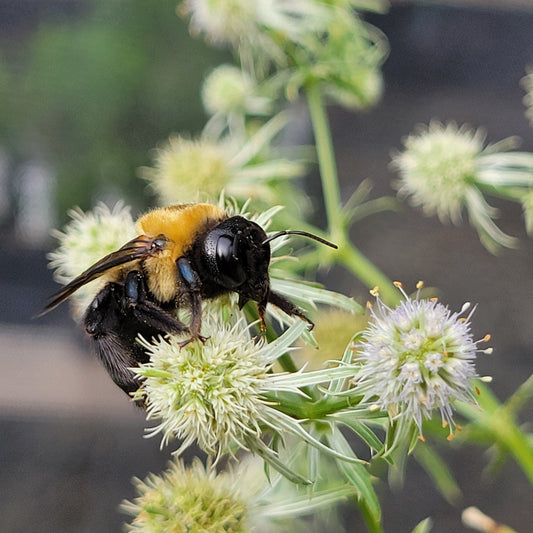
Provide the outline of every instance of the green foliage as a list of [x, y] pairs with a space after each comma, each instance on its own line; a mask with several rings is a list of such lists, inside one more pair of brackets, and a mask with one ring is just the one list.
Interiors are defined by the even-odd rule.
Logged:
[[190, 39], [186, 27], [175, 14], [175, 2], [164, 0], [132, 0], [116, 2], [96, 1], [89, 12], [66, 23], [64, 19], [45, 21], [29, 40], [22, 58], [23, 69], [12, 73], [0, 62], [0, 84], [5, 87], [6, 96], [0, 108], [3, 127], [0, 134], [21, 159], [40, 157], [57, 171], [58, 210], [62, 213], [73, 204], [88, 207], [96, 196], [114, 195], [124, 197], [136, 206], [140, 205], [144, 184], [136, 177], [137, 167], [148, 162], [147, 146], [154, 146], [172, 130], [198, 130], [203, 122], [203, 113], [197, 88], [209, 66], [224, 60], [225, 54], [208, 49], [201, 41]]

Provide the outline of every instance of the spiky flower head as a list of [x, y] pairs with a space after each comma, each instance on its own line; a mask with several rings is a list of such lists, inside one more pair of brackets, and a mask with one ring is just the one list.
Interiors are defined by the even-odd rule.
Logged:
[[[59, 244], [56, 250], [48, 255], [50, 268], [55, 269], [54, 277], [58, 283], [65, 284], [81, 273], [106, 255], [118, 249], [136, 235], [135, 224], [131, 216], [130, 208], [119, 202], [111, 209], [101, 202], [92, 211], [84, 212], [78, 208], [69, 211], [70, 221], [62, 231], [56, 231], [52, 234], [58, 239]], [[95, 280], [81, 287], [71, 298], [73, 315], [78, 320], [98, 291], [102, 280]]]
[[409, 135], [404, 141], [405, 150], [393, 157], [393, 165], [400, 172], [399, 195], [409, 197], [414, 205], [422, 207], [425, 213], [429, 215], [437, 214], [441, 220], [459, 223], [467, 194], [476, 175], [476, 159], [483, 150], [485, 135], [481, 129], [473, 130], [465, 126], [459, 127], [454, 123], [442, 124], [433, 120], [427, 128], [421, 127], [418, 133]]
[[270, 185], [274, 182], [300, 176], [304, 171], [304, 166], [300, 162], [277, 156], [276, 151], [270, 144], [287, 122], [287, 117], [283, 114], [278, 114], [261, 127], [252, 135], [245, 138], [214, 138], [203, 136], [196, 140], [177, 135], [171, 136], [166, 144], [156, 151], [154, 167], [141, 169], [141, 175], [150, 182], [158, 196], [161, 205], [217, 199], [223, 190], [230, 195], [240, 199], [256, 198], [269, 199], [275, 202]]
[[209, 198], [215, 197], [227, 186], [231, 171], [226, 149], [220, 144], [206, 140], [195, 140], [185, 137], [175, 135], [170, 137], [165, 145], [156, 151], [154, 168], [145, 168], [141, 170], [143, 177], [149, 180], [159, 198], [162, 205], [198, 201], [200, 193]]
[[257, 89], [256, 83], [249, 74], [233, 65], [224, 64], [217, 67], [207, 76], [202, 87], [202, 99], [204, 107], [210, 115], [214, 115], [218, 113], [228, 115], [234, 113], [247, 114], [265, 114], [268, 110], [270, 101], [266, 98], [262, 98], [254, 94]]
[[251, 2], [247, 0], [184, 0], [178, 9], [178, 13], [190, 16], [192, 33], [203, 34], [208, 41], [217, 44], [228, 44], [237, 49], [261, 50], [263, 55], [280, 58], [283, 56], [279, 42], [298, 39], [303, 33], [312, 31], [323, 24], [327, 10], [321, 3], [314, 0], [264, 0], [260, 2]]
[[143, 481], [135, 480], [138, 497], [132, 502], [123, 502], [122, 509], [134, 518], [125, 530], [131, 533], [139, 532], [146, 533], [186, 532], [241, 533], [249, 531], [248, 522], [249, 515], [247, 504], [251, 497], [249, 492], [245, 495], [246, 487], [238, 484], [238, 477], [229, 472], [217, 474], [215, 470], [206, 468], [197, 457], [188, 469], [181, 460], [174, 461], [165, 473], [159, 476], [150, 475]]
[[[196, 457], [190, 466], [186, 467], [181, 460], [174, 458], [165, 472], [158, 476], [151, 474], [144, 480], [134, 479], [138, 496], [132, 501], [124, 501], [121, 506], [124, 512], [133, 517], [126, 529], [129, 533], [161, 533], [174, 532], [221, 533], [252, 532], [256, 533], [287, 532], [306, 532], [323, 531], [323, 527], [317, 528], [300, 518], [318, 513], [324, 509], [330, 509], [339, 502], [355, 494], [356, 490], [348, 485], [332, 482], [331, 478], [321, 486], [316, 486], [311, 495], [306, 492], [298, 491], [297, 487], [274, 472], [267, 478], [262, 459], [249, 455], [243, 455], [237, 464], [230, 464], [228, 469], [217, 473], [208, 460], [206, 467]], [[302, 459], [304, 455], [297, 447], [298, 458]]]
[[395, 308], [390, 308], [383, 303], [377, 294], [376, 306], [372, 307], [370, 323], [356, 347], [355, 363], [358, 367], [356, 378], [356, 390], [383, 410], [387, 410], [392, 418], [407, 417], [415, 422], [421, 433], [423, 419], [430, 419], [434, 410], [440, 411], [443, 423], [453, 429], [453, 401], [475, 402], [473, 381], [476, 377], [475, 360], [479, 342], [488, 340], [488, 336], [480, 341], [473, 341], [470, 324], [471, 312], [464, 316], [470, 305], [466, 303], [460, 312], [453, 312], [435, 299], [429, 300], [409, 297], [402, 289], [404, 300]]
[[145, 378], [141, 389], [147, 397], [147, 419], [161, 419], [160, 424], [150, 434], [162, 433], [164, 444], [174, 437], [183, 441], [178, 453], [196, 442], [200, 448], [209, 454], [228, 453], [235, 447], [245, 447], [244, 441], [247, 436], [256, 436], [260, 434], [261, 411], [263, 407], [261, 392], [269, 367], [261, 357], [262, 342], [251, 340], [242, 319], [235, 325], [209, 323], [209, 316], [203, 330], [209, 335], [205, 342], [191, 342], [183, 348], [176, 337], [154, 343], [143, 342], [151, 361], [134, 371]]
[[499, 246], [511, 247], [516, 246], [516, 239], [504, 233], [494, 222], [499, 212], [484, 199], [484, 192], [489, 190], [493, 195], [520, 201], [522, 195], [533, 187], [533, 154], [506, 151], [516, 146], [517, 139], [507, 138], [494, 144], [485, 145], [485, 133], [480, 129], [475, 130], [465, 125], [460, 127], [454, 122], [443, 124], [433, 120], [429, 125], [420, 127], [417, 133], [409, 135], [404, 141], [404, 150], [393, 156], [392, 165], [399, 173], [400, 178], [396, 184], [400, 196], [409, 198], [413, 205], [421, 207], [427, 215], [437, 214], [442, 221], [460, 222], [463, 210], [467, 211], [471, 223], [476, 229], [484, 246], [490, 251], [495, 252]]

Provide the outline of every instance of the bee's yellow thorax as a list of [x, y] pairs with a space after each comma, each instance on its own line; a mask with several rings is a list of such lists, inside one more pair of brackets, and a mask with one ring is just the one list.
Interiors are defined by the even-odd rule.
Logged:
[[138, 219], [136, 227], [139, 234], [154, 237], [164, 235], [168, 240], [167, 248], [159, 254], [145, 259], [144, 264], [147, 275], [148, 288], [159, 301], [166, 302], [170, 301], [176, 296], [178, 280], [176, 269], [176, 260], [184, 254], [193, 243], [198, 234], [208, 226], [223, 220], [227, 217], [226, 213], [217, 206], [210, 204], [186, 204], [156, 209], [149, 212]]

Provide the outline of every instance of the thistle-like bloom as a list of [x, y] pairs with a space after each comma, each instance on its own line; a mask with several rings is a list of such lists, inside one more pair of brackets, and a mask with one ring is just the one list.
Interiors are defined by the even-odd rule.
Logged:
[[[447, 307], [435, 300], [419, 299], [419, 293], [415, 299], [410, 298], [402, 291], [405, 298], [394, 310], [388, 307], [377, 297], [376, 307], [372, 308], [369, 327], [363, 334], [363, 340], [355, 346], [356, 354], [354, 363], [358, 366], [355, 382], [357, 392], [383, 410], [387, 410], [392, 418], [407, 417], [413, 420], [421, 432], [423, 420], [431, 417], [434, 410], [439, 410], [444, 424], [454, 427], [452, 407], [454, 401], [475, 402], [473, 380], [477, 377], [474, 364], [479, 343], [488, 340], [488, 336], [480, 341], [474, 341], [470, 327], [471, 312], [464, 316], [470, 305], [466, 303], [460, 312], [452, 313]], [[489, 348], [484, 353], [491, 353]]]
[[276, 57], [281, 55], [279, 45], [276, 41], [287, 39], [296, 40], [301, 34], [321, 27], [328, 12], [325, 6], [315, 0], [264, 0], [260, 2], [250, 2], [246, 0], [184, 0], [179, 8], [179, 12], [190, 16], [192, 32], [203, 34], [208, 41], [219, 44], [229, 44], [238, 49], [242, 45], [247, 48], [258, 49], [263, 48], [263, 53]]
[[145, 378], [141, 389], [147, 396], [147, 419], [162, 419], [151, 434], [163, 433], [163, 444], [173, 437], [183, 440], [178, 454], [196, 441], [202, 450], [212, 455], [230, 452], [233, 447], [245, 447], [246, 437], [254, 438], [260, 435], [261, 414], [266, 407], [261, 398], [261, 392], [268, 383], [267, 374], [270, 364], [264, 360], [262, 350], [265, 345], [261, 342], [257, 343], [249, 337], [243, 320], [238, 321], [236, 325], [220, 324], [209, 324], [209, 314], [203, 330], [208, 336], [206, 343], [192, 342], [181, 348], [179, 340], [174, 337], [168, 342], [164, 340], [154, 343], [142, 342], [150, 355], [151, 362], [134, 371]]
[[180, 136], [172, 136], [166, 145], [156, 151], [155, 167], [141, 169], [142, 176], [149, 181], [157, 194], [161, 205], [217, 199], [223, 190], [228, 194], [240, 199], [257, 198], [274, 201], [271, 184], [277, 180], [284, 180], [302, 175], [305, 167], [299, 162], [275, 156], [275, 151], [269, 144], [285, 125], [287, 120], [283, 114], [278, 114], [263, 126], [252, 136], [244, 141], [232, 139], [215, 139], [204, 137], [194, 140]]
[[[72, 209], [68, 214], [72, 219], [62, 231], [56, 231], [52, 234], [58, 239], [59, 245], [55, 251], [49, 254], [50, 261], [49, 266], [55, 270], [54, 277], [58, 283], [65, 284], [106, 255], [118, 249], [136, 235], [135, 224], [131, 216], [130, 209], [119, 202], [111, 210], [105, 204], [99, 204], [91, 211], [85, 213], [80, 209]], [[104, 282], [99, 278], [83, 286], [71, 297], [74, 318], [79, 319]]]
[[223, 114], [221, 115], [240, 114], [263, 115], [268, 112], [270, 105], [270, 100], [253, 93], [258, 90], [256, 84], [250, 75], [233, 65], [220, 65], [207, 76], [202, 87], [202, 99], [204, 107], [210, 115]]
[[144, 480], [134, 479], [138, 495], [132, 502], [126, 501], [121, 506], [123, 511], [133, 517], [126, 530], [130, 533], [202, 532], [217, 533], [244, 533], [253, 531], [258, 533], [283, 532], [311, 532], [316, 530], [299, 521], [299, 517], [315, 513], [353, 495], [355, 491], [353, 487], [331, 483], [325, 489], [315, 488], [311, 497], [306, 492], [300, 493], [294, 485], [290, 484], [274, 473], [267, 479], [262, 461], [246, 455], [234, 468], [218, 473], [210, 465], [206, 467], [196, 458], [190, 467], [185, 467], [181, 460], [174, 460], [163, 474], [158, 476], [151, 474]]
[[277, 409], [277, 403], [272, 400], [279, 391], [300, 394], [299, 386], [322, 383], [335, 378], [345, 378], [351, 375], [351, 368], [342, 367], [307, 373], [281, 374], [269, 372], [275, 360], [291, 349], [291, 345], [306, 329], [305, 322], [297, 321], [272, 343], [251, 339], [248, 325], [242, 317], [232, 322], [224, 322], [220, 315], [205, 314], [203, 321], [202, 335], [207, 337], [206, 342], [194, 341], [183, 346], [182, 338], [172, 337], [153, 342], [141, 341], [150, 357], [150, 362], [132, 370], [144, 379], [138, 393], [146, 397], [147, 419], [158, 419], [160, 423], [149, 431], [149, 435], [163, 434], [163, 445], [174, 437], [182, 442], [176, 452], [177, 456], [194, 443], [207, 453], [218, 458], [223, 454], [233, 454], [243, 447], [257, 453], [290, 479], [302, 483], [308, 482], [280, 462], [276, 452], [268, 448], [262, 440], [265, 431], [297, 436], [301, 440], [335, 457], [345, 457], [327, 447], [305, 431], [298, 421]]
[[409, 197], [413, 205], [420, 206], [427, 215], [437, 214], [442, 221], [450, 220], [456, 224], [460, 222], [463, 210], [467, 211], [471, 223], [476, 229], [484, 246], [490, 251], [495, 252], [499, 246], [511, 247], [516, 245], [516, 239], [504, 233], [494, 222], [499, 212], [483, 198], [486, 193], [520, 202], [533, 186], [533, 154], [507, 151], [516, 145], [516, 139], [508, 138], [494, 144], [485, 146], [485, 134], [481, 129], [473, 130], [466, 126], [459, 127], [453, 122], [444, 124], [434, 121], [426, 127], [422, 127], [418, 133], [409, 135], [404, 141], [405, 151], [393, 155], [392, 166], [401, 174], [397, 186], [401, 197]]
[[252, 499], [249, 492], [244, 491], [250, 487], [239, 486], [237, 477], [229, 473], [216, 474], [215, 470], [206, 469], [198, 458], [194, 460], [190, 468], [185, 468], [182, 461], [174, 461], [162, 476], [149, 475], [144, 481], [134, 480], [139, 496], [132, 502], [123, 502], [122, 509], [134, 518], [126, 530], [131, 533], [138, 532], [147, 533], [182, 532], [193, 531], [219, 533], [241, 533], [249, 530], [249, 517], [248, 502]]

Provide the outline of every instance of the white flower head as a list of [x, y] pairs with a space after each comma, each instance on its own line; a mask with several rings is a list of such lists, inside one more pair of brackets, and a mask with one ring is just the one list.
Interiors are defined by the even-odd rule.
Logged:
[[[130, 208], [119, 202], [111, 209], [102, 203], [97, 205], [92, 211], [84, 212], [80, 209], [73, 209], [68, 213], [72, 219], [62, 231], [55, 231], [54, 236], [59, 240], [59, 245], [55, 251], [50, 253], [48, 257], [50, 261], [49, 266], [55, 270], [54, 275], [57, 282], [64, 284], [69, 282], [107, 254], [117, 250], [136, 235], [135, 224], [131, 216]], [[104, 282], [101, 278], [91, 282], [80, 288], [71, 298], [74, 318], [79, 319]]]
[[476, 173], [476, 159], [483, 150], [485, 135], [482, 130], [473, 130], [464, 126], [460, 128], [454, 123], [442, 124], [433, 120], [427, 128], [420, 128], [419, 134], [411, 134], [404, 141], [405, 150], [393, 157], [393, 164], [400, 174], [400, 180], [398, 184], [399, 195], [409, 197], [414, 205], [422, 207], [425, 213], [429, 215], [437, 214], [442, 221], [450, 220], [455, 223], [459, 223], [466, 198], [466, 194]]
[[185, 0], [179, 7], [180, 12], [191, 16], [191, 30], [195, 33], [203, 33], [209, 41], [220, 44], [233, 43], [238, 43], [242, 36], [252, 35], [257, 29], [258, 16], [260, 11], [258, 3], [245, 0]]
[[263, 0], [259, 2], [251, 2], [247, 0], [184, 0], [178, 9], [181, 14], [189, 15], [192, 33], [202, 33], [208, 41], [218, 44], [229, 44], [238, 49], [241, 44], [258, 50], [263, 47], [262, 53], [273, 56], [280, 56], [280, 49], [275, 37], [282, 40], [293, 40], [322, 26], [327, 12], [326, 7], [316, 0]]
[[234, 112], [245, 113], [248, 108], [248, 98], [254, 88], [254, 83], [250, 76], [237, 67], [232, 65], [220, 65], [207, 76], [202, 87], [202, 100], [205, 108], [210, 115], [217, 113], [228, 114]]
[[253, 498], [253, 493], [245, 491], [249, 488], [239, 484], [238, 472], [224, 472], [217, 474], [215, 470], [205, 466], [196, 457], [191, 466], [187, 468], [180, 459], [172, 462], [166, 472], [158, 476], [151, 474], [143, 481], [136, 479], [135, 483], [138, 495], [132, 502], [127, 501], [122, 503], [122, 511], [134, 517], [125, 530], [131, 533], [138, 532], [151, 533], [198, 531], [209, 531], [215, 533], [242, 533], [249, 530], [249, 503]]
[[[251, 338], [249, 327], [242, 316], [226, 322], [218, 315], [204, 314], [202, 332], [207, 339], [203, 342], [198, 341], [190, 342], [183, 346], [184, 337], [173, 336], [150, 343], [144, 340], [140, 340], [150, 357], [150, 362], [132, 370], [144, 378], [138, 393], [146, 396], [147, 418], [160, 420], [159, 424], [149, 431], [150, 436], [163, 433], [163, 445], [173, 438], [181, 440], [181, 445], [175, 453], [179, 454], [194, 443], [210, 455], [232, 454], [240, 448], [248, 448], [261, 437], [262, 425], [275, 425], [276, 416], [282, 416], [264, 398], [264, 394], [280, 389], [279, 375], [268, 373], [272, 364], [306, 328], [303, 322], [296, 323], [274, 343], [267, 344], [264, 340]], [[289, 390], [296, 390], [296, 385], [290, 385]]]
[[[300, 521], [300, 517], [314, 514], [354, 495], [355, 490], [348, 486], [331, 483], [324, 489], [315, 489], [312, 494], [299, 491], [296, 485], [285, 480], [272, 471], [267, 479], [263, 461], [256, 457], [246, 455], [223, 471], [217, 472], [209, 460], [205, 466], [196, 457], [190, 466], [184, 466], [182, 460], [174, 458], [165, 472], [159, 475], [149, 474], [145, 480], [135, 479], [137, 497], [132, 501], [124, 501], [121, 506], [124, 512], [133, 517], [125, 529], [130, 533], [202, 532], [217, 533], [243, 533], [251, 531], [262, 533], [274, 531], [310, 532], [323, 530], [309, 526], [309, 522]], [[299, 447], [292, 452], [302, 452]]]
[[260, 412], [263, 406], [260, 396], [269, 366], [261, 358], [262, 343], [251, 339], [243, 321], [238, 321], [236, 325], [220, 324], [209, 324], [209, 314], [203, 329], [209, 336], [205, 342], [192, 342], [183, 347], [176, 337], [154, 343], [142, 342], [150, 355], [150, 363], [141, 366], [136, 372], [145, 378], [141, 389], [147, 397], [147, 419], [161, 419], [160, 423], [150, 434], [162, 432], [164, 444], [174, 437], [183, 440], [180, 451], [197, 442], [201, 449], [211, 455], [230, 452], [233, 446], [244, 447], [245, 436], [259, 434]]
[[444, 424], [454, 427], [452, 409], [455, 400], [475, 402], [473, 380], [477, 377], [474, 365], [479, 342], [489, 340], [474, 341], [470, 328], [470, 314], [463, 316], [471, 305], [465, 304], [460, 312], [453, 312], [435, 299], [429, 300], [408, 297], [397, 283], [405, 298], [394, 310], [385, 305], [377, 294], [376, 306], [372, 307], [371, 318], [368, 328], [363, 334], [362, 341], [354, 347], [357, 349], [355, 363], [358, 367], [356, 378], [356, 390], [364, 395], [366, 399], [395, 416], [411, 417], [422, 432], [422, 421], [431, 417], [434, 410], [439, 410]]
[[412, 204], [422, 208], [426, 215], [437, 215], [443, 221], [451, 220], [455, 224], [460, 223], [463, 211], [467, 211], [471, 223], [476, 229], [484, 246], [490, 251], [495, 252], [499, 246], [511, 247], [516, 246], [516, 239], [504, 233], [494, 222], [499, 212], [485, 200], [484, 193], [488, 190], [501, 197], [514, 198], [523, 187], [530, 189], [533, 185], [533, 155], [519, 152], [506, 152], [516, 146], [517, 139], [508, 138], [491, 145], [485, 145], [485, 132], [481, 129], [473, 129], [465, 125], [460, 127], [454, 122], [443, 124], [433, 120], [428, 126], [421, 127], [417, 133], [409, 135], [404, 141], [404, 150], [392, 156], [392, 166], [398, 171], [400, 178], [395, 184], [401, 197], [409, 198]]
[[283, 114], [277, 114], [253, 134], [243, 139], [230, 137], [214, 138], [205, 135], [198, 139], [192, 139], [178, 135], [171, 136], [166, 144], [156, 151], [154, 166], [141, 169], [141, 176], [148, 180], [158, 196], [160, 205], [211, 200], [218, 198], [222, 191], [239, 199], [258, 198], [275, 201], [269, 185], [278, 180], [284, 180], [302, 175], [304, 167], [300, 162], [284, 158], [277, 157], [275, 148], [270, 144], [287, 123], [287, 117]]

